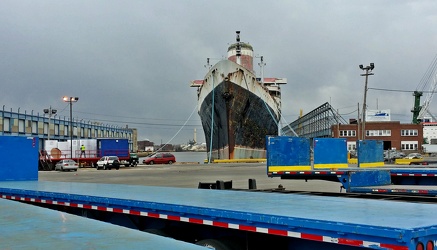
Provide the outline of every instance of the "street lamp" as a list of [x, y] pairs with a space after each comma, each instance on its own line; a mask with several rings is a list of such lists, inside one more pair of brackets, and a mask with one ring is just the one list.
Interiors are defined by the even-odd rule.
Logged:
[[52, 109], [50, 105], [49, 109], [45, 109], [43, 110], [46, 115], [47, 113], [49, 117], [48, 124], [48, 139], [46, 140], [50, 140], [50, 130], [51, 116], [56, 114], [57, 112], [57, 110], [56, 109]]
[[368, 80], [368, 76], [370, 75], [374, 75], [375, 74], [371, 73], [374, 68], [374, 63], [370, 63], [370, 66], [363, 67], [363, 65], [359, 65], [359, 68], [363, 70], [367, 73], [361, 74], [361, 76], [365, 76], [365, 80], [364, 97], [362, 115], [362, 140], [365, 140], [366, 133], [365, 128], [365, 124], [366, 106], [366, 101], [368, 87], [367, 89]]
[[70, 106], [70, 154], [72, 159], [73, 157], [73, 138], [73, 131], [72, 110], [72, 104], [73, 102], [77, 102], [79, 98], [77, 97], [70, 97], [64, 96], [63, 99], [64, 102], [69, 102]]

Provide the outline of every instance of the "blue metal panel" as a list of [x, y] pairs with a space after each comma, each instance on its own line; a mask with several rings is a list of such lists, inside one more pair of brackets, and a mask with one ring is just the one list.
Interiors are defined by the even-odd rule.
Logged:
[[347, 140], [343, 138], [315, 138], [313, 147], [314, 151], [314, 168], [344, 168], [348, 167], [347, 154]]
[[129, 146], [128, 139], [116, 138], [99, 138], [98, 140], [97, 138], [97, 143], [99, 151], [99, 157], [105, 156], [109, 156], [128, 157], [129, 155]]
[[13, 181], [34, 180], [38, 180], [38, 161], [39, 157], [38, 148], [38, 137], [3, 136], [0, 136], [0, 157], [1, 161], [0, 170], [0, 181]]
[[383, 141], [377, 140], [361, 140], [357, 142], [358, 163], [358, 167], [362, 168], [369, 167], [380, 167], [384, 166], [383, 149]]
[[310, 140], [306, 138], [284, 136], [272, 137], [266, 136], [267, 147], [267, 164], [268, 168], [275, 166], [310, 166]]
[[174, 240], [174, 239], [149, 234], [139, 231], [73, 215], [57, 211], [25, 204], [14, 201], [0, 199], [0, 206], [2, 209], [0, 216], [0, 246], [1, 249], [118, 249], [196, 249], [200, 250], [205, 248], [191, 244]]
[[342, 179], [340, 180], [343, 185], [348, 192], [351, 192], [351, 188], [354, 187], [372, 186], [379, 185], [387, 185], [391, 184], [391, 178], [389, 170], [357, 170], [355, 171], [346, 171], [344, 175], [342, 175]]

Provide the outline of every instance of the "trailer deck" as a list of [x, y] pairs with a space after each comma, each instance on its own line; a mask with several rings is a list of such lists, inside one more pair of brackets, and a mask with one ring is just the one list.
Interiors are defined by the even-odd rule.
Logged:
[[116, 213], [122, 213], [212, 226], [254, 232], [353, 246], [394, 249], [411, 249], [416, 243], [409, 241], [413, 237], [437, 235], [437, 215], [435, 211], [435, 205], [349, 198], [344, 200], [337, 197], [326, 197], [290, 194], [285, 200], [283, 195], [271, 193], [255, 193], [224, 190], [211, 190], [141, 186], [35, 181], [21, 181], [19, 182], [0, 182], [0, 197], [13, 200], [73, 207]]
[[205, 248], [196, 245], [150, 234], [144, 232], [81, 217], [58, 211], [38, 207], [4, 199], [0, 199], [1, 214], [0, 215], [0, 248], [3, 249], [187, 249], [200, 250]]

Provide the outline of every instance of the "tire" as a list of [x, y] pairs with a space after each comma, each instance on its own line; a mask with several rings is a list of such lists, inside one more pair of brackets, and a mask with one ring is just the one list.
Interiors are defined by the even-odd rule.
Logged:
[[154, 161], [150, 161], [149, 164], [150, 165], [154, 165]]
[[173, 164], [173, 161], [169, 160], [171, 161], [168, 161], [168, 164], [171, 164], [169, 165]]
[[107, 169], [107, 165], [105, 163], [103, 166], [103, 170], [106, 170]]
[[62, 166], [60, 170], [61, 171], [63, 172], [64, 170]]
[[204, 240], [203, 240], [196, 242], [196, 245], [203, 246], [210, 249], [221, 250], [233, 250], [230, 248], [222, 242], [218, 240], [214, 239], [206, 239]]

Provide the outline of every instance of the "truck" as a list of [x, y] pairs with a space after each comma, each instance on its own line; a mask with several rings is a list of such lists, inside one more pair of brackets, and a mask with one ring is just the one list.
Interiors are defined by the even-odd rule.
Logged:
[[[82, 167], [86, 166], [97, 167], [97, 163], [103, 156], [117, 156], [121, 165], [135, 167], [138, 163], [138, 156], [134, 153], [130, 152], [128, 139], [122, 138], [99, 138], [95, 139], [87, 139], [67, 141], [64, 142], [55, 140], [50, 140], [46, 141], [43, 149], [40, 153], [40, 157], [39, 170], [54, 170], [53, 166], [59, 161], [63, 159], [72, 159], [79, 163]], [[81, 150], [82, 145], [86, 150]]]
[[[30, 204], [46, 209], [61, 211], [87, 219], [86, 228], [82, 228], [80, 234], [75, 234], [68, 230], [56, 231], [60, 239], [71, 238], [82, 243], [86, 238], [78, 235], [91, 235], [96, 232], [101, 232], [101, 221], [140, 231], [146, 235], [154, 234], [177, 240], [221, 250], [252, 249], [338, 249], [343, 250], [363, 248], [372, 249], [392, 249], [396, 250], [419, 249], [433, 250], [437, 245], [437, 203], [420, 203], [405, 201], [379, 200], [304, 194], [289, 194], [224, 190], [216, 190], [109, 184], [64, 182], [49, 182], [39, 181], [36, 161], [27, 161], [37, 157], [37, 142], [29, 138], [0, 138], [0, 145], [9, 145], [0, 151], [0, 155], [10, 154], [19, 146], [21, 154], [25, 155], [25, 164], [5, 157], [0, 170], [0, 198], [22, 203], [20, 206]], [[16, 238], [23, 237], [22, 230], [14, 228], [17, 223], [5, 224], [1, 227]], [[30, 234], [29, 244], [48, 244], [52, 237], [42, 238], [35, 234]], [[124, 240], [131, 238], [131, 233], [113, 235]], [[105, 241], [112, 242], [105, 238], [94, 237], [94, 244]], [[0, 241], [0, 248], [5, 248], [10, 241]], [[19, 214], [21, 210], [12, 207], [9, 211]]]

